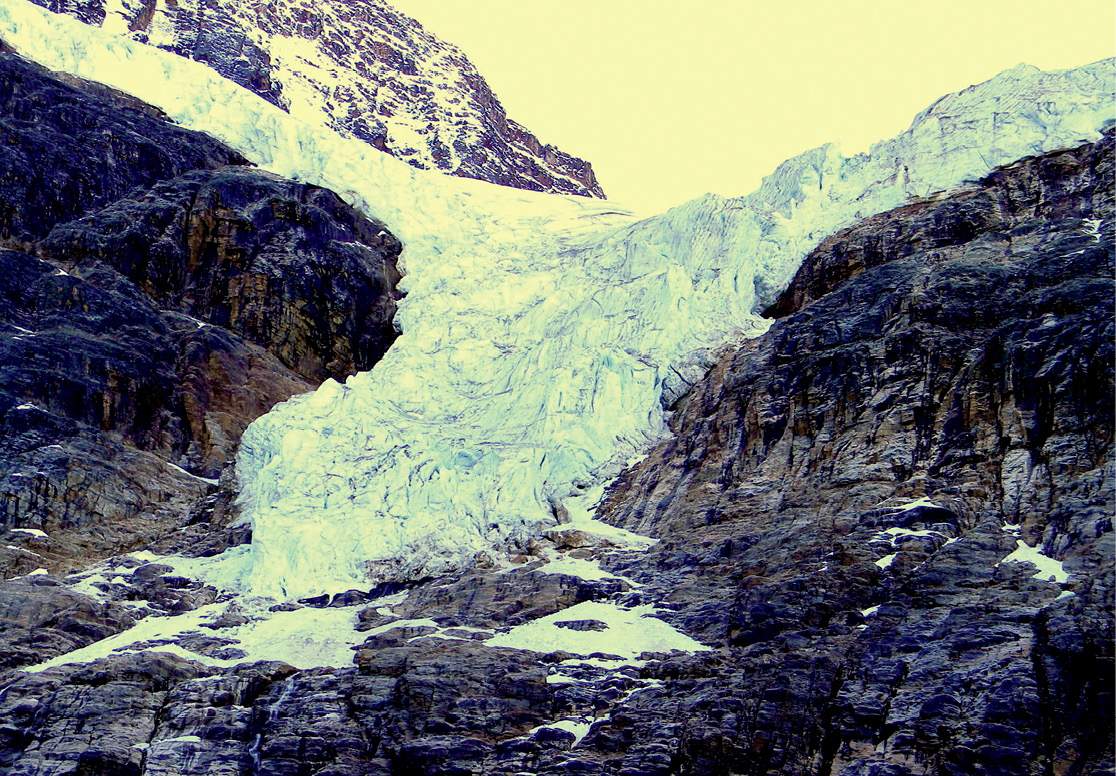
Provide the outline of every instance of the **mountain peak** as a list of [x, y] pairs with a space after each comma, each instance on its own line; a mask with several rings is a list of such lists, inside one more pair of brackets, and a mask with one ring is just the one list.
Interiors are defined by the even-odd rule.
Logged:
[[114, 0], [33, 0], [48, 9], [199, 62], [308, 123], [324, 125], [347, 137], [359, 139], [416, 167], [523, 189], [599, 197], [604, 195], [590, 164], [540, 140], [510, 117], [480, 73], [460, 49], [435, 37], [417, 22], [381, 0], [289, 0], [238, 2], [231, 0]]

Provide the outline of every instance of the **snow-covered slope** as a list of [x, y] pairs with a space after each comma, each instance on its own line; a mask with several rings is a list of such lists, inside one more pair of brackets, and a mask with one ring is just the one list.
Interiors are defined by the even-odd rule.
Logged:
[[660, 398], [699, 374], [711, 349], [766, 327], [755, 311], [789, 280], [805, 253], [827, 234], [864, 216], [960, 183], [1024, 155], [1092, 139], [1113, 113], [1110, 91], [1113, 60], [1061, 73], [1020, 68], [941, 100], [918, 116], [908, 131], [849, 159], [828, 145], [787, 161], [752, 194], [738, 199], [707, 196], [645, 221], [593, 200], [518, 192], [415, 170], [367, 146], [292, 117], [200, 65], [11, 0], [0, 9], [0, 37], [43, 64], [111, 84], [156, 104], [186, 126], [211, 132], [270, 170], [329, 186], [388, 225], [405, 241], [406, 294], [397, 317], [404, 334], [375, 369], [282, 404], [249, 427], [238, 461], [246, 513], [255, 526], [249, 562], [229, 570], [256, 592], [290, 597], [367, 586], [370, 578], [447, 570], [524, 538], [563, 515], [584, 516], [602, 482], [666, 431]]
[[303, 120], [328, 126], [343, 136], [360, 139], [415, 166], [519, 188], [604, 197], [590, 164], [542, 142], [507, 115], [492, 90], [461, 50], [431, 35], [421, 25], [382, 0], [35, 0], [39, 5], [117, 34], [196, 60]]

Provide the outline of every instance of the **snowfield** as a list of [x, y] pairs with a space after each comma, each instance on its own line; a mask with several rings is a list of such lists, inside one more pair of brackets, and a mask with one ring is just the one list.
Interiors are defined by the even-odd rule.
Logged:
[[254, 526], [251, 550], [231, 557], [222, 581], [263, 596], [298, 597], [368, 586], [377, 579], [448, 571], [525, 540], [569, 511], [667, 432], [662, 396], [674, 397], [702, 373], [716, 348], [766, 330], [757, 311], [785, 286], [808, 251], [837, 229], [908, 200], [962, 184], [1019, 157], [1095, 139], [1114, 114], [1110, 90], [1115, 60], [1055, 73], [1022, 66], [942, 99], [917, 116], [908, 130], [860, 155], [845, 158], [833, 145], [811, 150], [782, 164], [753, 194], [733, 199], [709, 195], [645, 220], [609, 202], [520, 191], [418, 170], [322, 126], [304, 123], [198, 64], [40, 9], [22, 0], [0, 4], [0, 38], [48, 67], [106, 83], [158, 106], [185, 127], [209, 132], [274, 173], [332, 188], [363, 212], [383, 221], [404, 243], [405, 293], [397, 319], [403, 334], [375, 369], [284, 402], [252, 424], [244, 436], [237, 464], [245, 513]]

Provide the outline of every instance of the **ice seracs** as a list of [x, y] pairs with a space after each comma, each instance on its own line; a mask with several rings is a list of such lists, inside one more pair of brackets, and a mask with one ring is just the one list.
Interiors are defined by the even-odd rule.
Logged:
[[479, 553], [523, 541], [564, 514], [588, 513], [585, 496], [666, 432], [662, 397], [676, 395], [701, 374], [715, 348], [766, 329], [756, 311], [785, 285], [806, 253], [836, 229], [915, 197], [956, 186], [1025, 155], [1094, 139], [1114, 111], [1110, 91], [1112, 60], [1061, 73], [1018, 69], [940, 100], [918, 116], [908, 130], [860, 155], [844, 158], [833, 145], [814, 149], [784, 163], [751, 195], [733, 198], [706, 196], [644, 221], [601, 201], [521, 192], [416, 170], [369, 147], [293, 117], [199, 65], [17, 1], [0, 6], [0, 38], [45, 65], [108, 83], [157, 105], [185, 126], [211, 133], [275, 173], [327, 186], [387, 225], [404, 241], [405, 294], [396, 318], [404, 333], [374, 369], [281, 404], [246, 430], [237, 463], [245, 514], [253, 525], [253, 541], [239, 582], [256, 593], [292, 598], [369, 586], [376, 579], [443, 572], [466, 564]]

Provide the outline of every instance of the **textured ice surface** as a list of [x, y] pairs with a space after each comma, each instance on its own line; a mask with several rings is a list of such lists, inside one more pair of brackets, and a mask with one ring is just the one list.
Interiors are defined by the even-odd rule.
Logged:
[[279, 596], [302, 596], [369, 585], [370, 578], [445, 571], [530, 534], [567, 512], [589, 517], [585, 495], [666, 433], [661, 396], [675, 396], [702, 373], [713, 349], [766, 328], [755, 311], [784, 287], [806, 253], [824, 237], [857, 219], [964, 182], [1022, 156], [1093, 139], [1112, 114], [1112, 60], [1061, 73], [1021, 67], [940, 100], [919, 115], [907, 132], [847, 159], [829, 144], [786, 161], [752, 194], [734, 199], [708, 195], [644, 221], [606, 202], [517, 191], [416, 170], [361, 143], [300, 121], [197, 64], [13, 0], [0, 5], [0, 36], [17, 50], [53, 68], [101, 81], [156, 104], [182, 125], [211, 133], [275, 173], [330, 187], [361, 210], [384, 221], [404, 241], [405, 291], [397, 319], [404, 333], [375, 369], [281, 404], [247, 429], [237, 463], [246, 516], [253, 522], [253, 545], [235, 579], [255, 592]]

